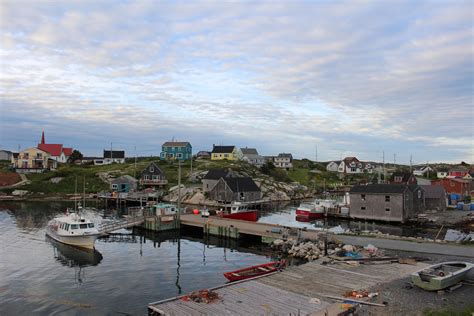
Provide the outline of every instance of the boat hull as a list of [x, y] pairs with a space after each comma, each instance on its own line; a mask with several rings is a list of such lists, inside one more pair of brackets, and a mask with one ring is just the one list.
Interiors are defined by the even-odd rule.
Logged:
[[247, 279], [262, 275], [268, 274], [276, 271], [286, 265], [286, 260], [272, 262], [260, 265], [254, 266], [249, 267], [233, 271], [224, 273], [224, 276], [231, 282], [233, 282]]
[[[417, 286], [425, 290], [431, 291], [435, 291], [444, 289], [452, 286], [458, 283], [464, 279], [466, 275], [469, 271], [474, 265], [470, 263], [464, 262], [447, 262], [439, 264], [433, 265], [410, 275], [413, 283]], [[443, 275], [439, 274], [436, 269], [443, 267], [452, 268], [457, 268], [457, 270], [451, 272], [447, 271], [443, 271]], [[433, 274], [427, 274], [428, 271], [434, 271]]]
[[300, 217], [306, 217], [310, 219], [319, 219], [324, 217], [324, 213], [320, 212], [312, 212], [307, 210], [303, 210], [297, 209], [296, 211], [296, 215]]
[[229, 214], [222, 214], [222, 217], [225, 218], [235, 219], [249, 221], [256, 222], [258, 219], [258, 211], [254, 210], [252, 211], [248, 211], [235, 213]]
[[63, 236], [58, 234], [54, 231], [48, 228], [46, 228], [46, 234], [53, 239], [57, 241], [65, 244], [88, 249], [94, 249], [95, 242], [99, 235], [95, 235], [67, 236]]

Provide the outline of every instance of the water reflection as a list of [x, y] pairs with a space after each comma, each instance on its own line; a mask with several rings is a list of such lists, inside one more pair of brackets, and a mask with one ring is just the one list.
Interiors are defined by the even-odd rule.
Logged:
[[103, 257], [101, 253], [94, 249], [94, 250], [82, 248], [79, 248], [64, 244], [57, 241], [46, 235], [46, 240], [53, 246], [53, 250], [54, 258], [64, 266], [75, 267], [79, 267], [96, 266], [102, 261]]

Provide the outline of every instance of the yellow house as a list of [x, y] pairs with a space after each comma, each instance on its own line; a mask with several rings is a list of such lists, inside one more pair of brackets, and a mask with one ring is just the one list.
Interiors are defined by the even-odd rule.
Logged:
[[19, 152], [18, 155], [14, 155], [12, 158], [12, 164], [15, 169], [18, 173], [39, 173], [48, 170], [56, 169], [57, 163], [55, 160], [51, 159], [51, 155], [47, 152], [44, 151], [37, 148], [29, 148]]
[[238, 160], [242, 159], [242, 153], [238, 147], [234, 146], [214, 146], [211, 155], [211, 160]]

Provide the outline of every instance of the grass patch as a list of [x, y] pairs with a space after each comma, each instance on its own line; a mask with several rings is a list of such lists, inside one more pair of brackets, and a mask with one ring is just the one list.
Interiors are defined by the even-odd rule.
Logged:
[[426, 316], [470, 316], [474, 314], [474, 305], [470, 305], [462, 310], [460, 310], [455, 307], [449, 307], [441, 309], [426, 309], [423, 311], [423, 315]]

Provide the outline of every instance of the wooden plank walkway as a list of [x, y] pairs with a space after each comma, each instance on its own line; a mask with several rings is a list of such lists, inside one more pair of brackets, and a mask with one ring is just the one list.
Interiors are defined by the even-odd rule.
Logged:
[[[210, 227], [220, 227], [237, 229], [239, 233], [264, 237], [281, 238], [285, 230], [283, 226], [279, 225], [245, 221], [241, 220], [223, 218], [216, 216], [211, 216], [207, 218], [192, 214], [183, 214], [181, 217], [181, 225], [191, 226], [205, 228], [205, 226]], [[309, 230], [299, 230], [300, 238], [311, 240], [318, 240], [318, 237], [322, 234], [321, 231], [313, 230], [307, 229]], [[287, 239], [296, 239], [297, 235], [288, 234]]]
[[129, 228], [134, 226], [138, 226], [144, 223], [145, 219], [146, 218], [142, 216], [140, 217], [131, 217], [119, 220], [112, 221], [104, 224], [99, 225], [99, 232], [104, 235], [110, 232], [115, 231], [120, 229]]
[[[154, 315], [306, 315], [330, 310], [333, 303], [323, 295], [343, 296], [347, 291], [358, 289], [366, 289], [375, 285], [388, 282], [392, 280], [405, 277], [414, 272], [427, 266], [423, 263], [417, 263], [417, 265], [387, 264], [351, 266], [343, 263], [329, 266], [322, 265], [317, 261], [298, 266], [294, 266], [283, 272], [277, 273], [243, 282], [229, 284], [213, 289], [218, 293], [220, 300], [209, 304], [184, 301], [179, 297], [149, 304], [149, 314]], [[319, 303], [315, 303], [314, 297], [319, 299]]]

